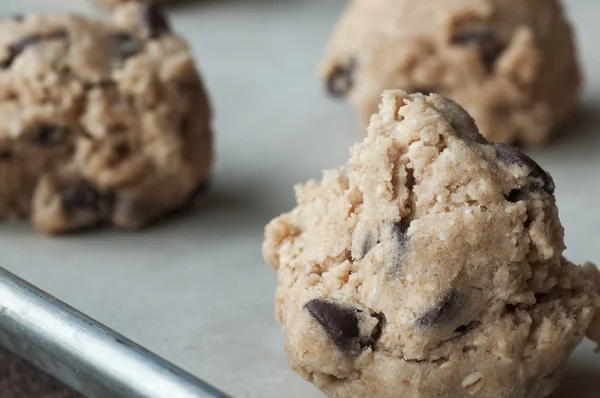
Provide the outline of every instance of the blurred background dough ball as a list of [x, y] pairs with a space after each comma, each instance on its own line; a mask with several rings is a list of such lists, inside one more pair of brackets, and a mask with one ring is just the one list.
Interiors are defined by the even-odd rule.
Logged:
[[335, 29], [320, 69], [329, 93], [334, 96], [347, 98], [356, 109], [365, 124], [377, 109], [381, 92], [386, 89], [403, 89], [409, 92], [439, 93], [457, 101], [474, 117], [483, 135], [491, 141], [532, 145], [545, 143], [572, 116], [579, 92], [580, 80], [572, 31], [559, 0], [420, 0], [353, 0], [347, 7]]

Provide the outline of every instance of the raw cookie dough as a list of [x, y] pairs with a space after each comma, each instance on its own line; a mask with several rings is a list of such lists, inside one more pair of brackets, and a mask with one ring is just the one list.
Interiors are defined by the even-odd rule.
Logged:
[[37, 229], [45, 233], [59, 233], [105, 223], [127, 228], [138, 228], [156, 220], [165, 214], [189, 204], [191, 199], [206, 187], [212, 162], [211, 112], [206, 94], [187, 45], [169, 29], [168, 22], [155, 6], [128, 4], [117, 9], [113, 21], [98, 21], [75, 15], [63, 14], [44, 14], [21, 17], [0, 22], [0, 218], [31, 217]]
[[331, 94], [348, 98], [365, 122], [376, 111], [381, 91], [388, 89], [402, 89], [409, 92], [439, 93], [455, 100], [469, 111], [476, 121], [483, 135], [490, 141], [534, 145], [547, 141], [558, 128], [567, 122], [573, 113], [579, 91], [580, 79], [571, 29], [558, 0], [352, 0], [332, 37], [327, 54], [320, 68]]
[[557, 387], [569, 356], [585, 334], [600, 304], [597, 287], [586, 276], [598, 271], [577, 267], [563, 257], [563, 232], [553, 194], [555, 187], [552, 178], [535, 162], [518, 150], [503, 144], [490, 144], [480, 135], [471, 117], [454, 102], [440, 96], [408, 95], [401, 91], [386, 91], [378, 114], [371, 119], [367, 139], [353, 147], [348, 166], [325, 172], [322, 181], [311, 181], [297, 187], [298, 206], [291, 212], [278, 217], [267, 226], [263, 254], [277, 274], [276, 314], [286, 333], [286, 352], [292, 368], [333, 398], [429, 398], [433, 397], [524, 398], [546, 397]]

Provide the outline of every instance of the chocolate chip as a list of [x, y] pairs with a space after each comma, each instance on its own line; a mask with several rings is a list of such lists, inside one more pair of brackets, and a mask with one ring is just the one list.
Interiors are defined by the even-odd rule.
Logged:
[[23, 14], [16, 14], [12, 16], [12, 20], [19, 22], [23, 21], [24, 19], [25, 18]]
[[11, 158], [12, 156], [12, 151], [8, 148], [4, 148], [0, 149], [0, 160], [6, 160]]
[[128, 143], [124, 142], [121, 142], [113, 148], [114, 153], [117, 157], [121, 158], [129, 156], [131, 152], [131, 148]]
[[406, 220], [403, 220], [397, 223], [394, 223], [393, 228], [393, 233], [395, 237], [400, 244], [401, 247], [406, 247], [409, 241], [409, 236], [408, 238], [407, 232], [410, 226], [410, 221]]
[[370, 251], [379, 243], [377, 239], [372, 235], [368, 235], [364, 241], [362, 249], [362, 254], [359, 259], [361, 259], [367, 256]]
[[417, 87], [412, 90], [413, 93], [420, 93], [428, 96], [434, 93], [438, 92], [439, 91], [434, 89], [422, 87]]
[[462, 334], [468, 333], [469, 332], [477, 328], [481, 325], [481, 322], [477, 321], [473, 321], [468, 324], [460, 326], [456, 329], [455, 328], [455, 333]]
[[9, 68], [17, 57], [28, 47], [39, 43], [43, 41], [66, 39], [68, 36], [68, 32], [64, 29], [60, 29], [55, 31], [44, 34], [38, 34], [25, 37], [18, 41], [8, 46], [8, 56], [4, 60], [0, 61], [0, 68]]
[[313, 318], [317, 321], [340, 350], [345, 351], [352, 348], [352, 344], [357, 342], [359, 338], [359, 318], [356, 309], [339, 305], [330, 301], [322, 299], [314, 299], [306, 303], [304, 307]]
[[506, 197], [506, 199], [508, 202], [515, 203], [519, 202], [521, 200], [523, 192], [521, 189], [512, 189]]
[[488, 28], [480, 27], [473, 27], [465, 26], [457, 31], [452, 38], [452, 43], [460, 45], [471, 45], [477, 48], [486, 71], [490, 72], [492, 71], [497, 60], [504, 50], [504, 46], [492, 30]]
[[148, 31], [148, 34], [151, 39], [155, 39], [171, 31], [167, 18], [161, 7], [153, 3], [144, 3], [141, 13], [141, 21]]
[[555, 188], [555, 184], [553, 179], [549, 173], [548, 173], [532, 159], [518, 149], [501, 143], [494, 144], [498, 155], [505, 164], [511, 165], [516, 164], [525, 166], [529, 168], [530, 172], [529, 176], [534, 180], [532, 184], [534, 188], [542, 189], [551, 195], [554, 194]]
[[437, 305], [429, 310], [417, 320], [417, 324], [421, 326], [426, 326], [428, 327], [437, 325], [450, 320], [457, 314], [464, 302], [463, 296], [457, 291], [453, 289], [446, 293], [437, 304]]
[[43, 146], [55, 146], [60, 144], [64, 142], [65, 137], [69, 131], [67, 127], [50, 124], [41, 124], [33, 131], [32, 136], [33, 141], [37, 144]]
[[327, 90], [331, 96], [339, 98], [347, 95], [352, 90], [354, 83], [354, 74], [356, 63], [354, 59], [342, 66], [336, 66], [327, 78]]
[[374, 317], [378, 320], [378, 322], [371, 332], [369, 336], [360, 339], [359, 343], [360, 343], [361, 348], [371, 347], [378, 341], [381, 336], [383, 329], [383, 325], [385, 321], [384, 315], [380, 313], [375, 313], [370, 315]]
[[64, 212], [70, 215], [82, 210], [94, 211], [100, 215], [102, 219], [108, 219], [113, 211], [116, 200], [114, 193], [103, 193], [99, 191], [91, 184], [87, 181], [81, 180], [63, 192], [62, 193], [62, 204]]
[[482, 144], [487, 144], [488, 142], [480, 133], [478, 128], [473, 118], [459, 105], [454, 101], [443, 97], [441, 100], [435, 100], [434, 107], [439, 111], [443, 118], [449, 122], [455, 133], [458, 137], [464, 140]]
[[134, 55], [139, 52], [139, 46], [137, 41], [134, 36], [126, 32], [117, 32], [111, 35], [111, 41], [116, 48], [120, 57], [124, 59], [128, 58]]
[[208, 191], [209, 185], [208, 181], [201, 181], [192, 192], [190, 195], [190, 202], [194, 202], [204, 195]]

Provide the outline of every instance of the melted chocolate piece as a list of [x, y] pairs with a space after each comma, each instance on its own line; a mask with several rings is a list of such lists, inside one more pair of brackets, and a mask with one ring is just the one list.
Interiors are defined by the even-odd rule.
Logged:
[[459, 105], [455, 101], [444, 98], [440, 101], [435, 100], [434, 107], [437, 109], [444, 119], [446, 119], [453, 129], [456, 135], [463, 140], [483, 144], [488, 144], [488, 141], [481, 135], [477, 126], [473, 118]]
[[429, 310], [416, 321], [418, 325], [427, 327], [436, 326], [442, 323], [449, 321], [457, 314], [464, 303], [464, 297], [457, 291], [453, 289], [446, 293], [435, 306]]
[[421, 93], [421, 94], [429, 96], [430, 95], [438, 92], [438, 90], [430, 88], [422, 87], [417, 87], [412, 90], [413, 93]]
[[348, 64], [341, 66], [338, 64], [327, 78], [327, 90], [331, 96], [339, 98], [344, 97], [351, 91], [354, 85], [354, 75], [356, 64], [356, 60], [351, 60]]
[[409, 242], [409, 238], [407, 232], [410, 226], [410, 221], [404, 220], [393, 224], [393, 233], [398, 242], [400, 243], [401, 247], [405, 248]]
[[28, 47], [44, 41], [66, 39], [68, 36], [68, 32], [64, 29], [60, 29], [46, 34], [39, 34], [28, 36], [12, 44], [8, 48], [8, 56], [4, 60], [0, 61], [0, 68], [6, 69], [10, 67], [18, 56]]
[[51, 124], [45, 123], [39, 125], [32, 133], [32, 138], [34, 142], [38, 145], [45, 146], [55, 146], [63, 143], [65, 138], [69, 131], [67, 127]]
[[346, 351], [352, 348], [353, 343], [357, 343], [359, 336], [359, 323], [358, 310], [351, 308], [339, 305], [333, 302], [322, 299], [314, 299], [306, 303], [304, 307], [308, 312], [320, 325], [340, 350]]
[[100, 192], [91, 184], [84, 180], [80, 181], [62, 193], [62, 206], [65, 213], [71, 215], [79, 211], [85, 210], [93, 211], [100, 214], [101, 218], [108, 219], [112, 214], [116, 201], [115, 194], [110, 192], [106, 193]]
[[487, 28], [466, 26], [459, 29], [452, 38], [452, 43], [460, 45], [471, 45], [476, 47], [479, 53], [484, 66], [487, 72], [493, 71], [495, 64], [497, 60], [504, 50], [504, 46], [492, 30]]
[[506, 164], [511, 165], [515, 164], [528, 167], [530, 170], [530, 177], [538, 181], [535, 182], [533, 186], [538, 189], [542, 189], [550, 195], [554, 194], [555, 188], [555, 184], [550, 174], [548, 173], [532, 159], [518, 149], [501, 143], [494, 144], [494, 146], [500, 159]]
[[161, 7], [153, 3], [144, 3], [141, 13], [141, 23], [145, 26], [148, 31], [148, 34], [151, 39], [155, 39], [171, 31], [169, 23], [167, 18]]
[[117, 49], [119, 56], [124, 59], [128, 58], [138, 53], [140, 49], [137, 41], [134, 36], [129, 33], [125, 32], [117, 32], [112, 35], [111, 39]]

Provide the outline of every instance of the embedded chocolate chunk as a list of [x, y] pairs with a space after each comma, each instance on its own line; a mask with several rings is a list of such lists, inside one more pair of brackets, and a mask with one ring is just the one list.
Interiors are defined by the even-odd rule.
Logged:
[[494, 145], [500, 159], [505, 163], [510, 165], [515, 164], [525, 166], [530, 169], [530, 177], [534, 180], [533, 187], [538, 189], [542, 189], [551, 195], [554, 194], [555, 188], [555, 184], [553, 179], [549, 173], [547, 172], [532, 159], [528, 156], [518, 149], [501, 143], [496, 143]]
[[464, 303], [464, 297], [457, 291], [453, 289], [446, 293], [435, 306], [429, 310], [417, 320], [417, 324], [421, 326], [435, 326], [450, 320], [457, 314]]
[[88, 182], [84, 180], [80, 181], [62, 193], [62, 203], [63, 209], [66, 214], [73, 214], [82, 210], [87, 210], [96, 212], [104, 219], [108, 219], [112, 214], [116, 200], [115, 194], [109, 192], [105, 193], [101, 192]]
[[520, 189], [514, 189], [510, 191], [508, 195], [506, 195], [506, 199], [507, 201], [512, 203], [516, 203], [521, 200], [521, 199], [523, 196], [523, 191]]
[[52, 124], [45, 123], [38, 126], [32, 131], [31, 135], [32, 139], [36, 144], [44, 146], [55, 146], [63, 143], [66, 135], [68, 134], [69, 130], [66, 126], [60, 126]]
[[308, 312], [320, 325], [340, 350], [345, 351], [352, 348], [352, 344], [358, 342], [359, 334], [359, 318], [357, 314], [358, 310], [337, 304], [333, 302], [322, 299], [313, 299], [306, 303], [304, 307]]
[[37, 34], [26, 37], [12, 44], [8, 48], [8, 54], [6, 58], [0, 62], [0, 68], [9, 68], [17, 57], [28, 47], [39, 43], [43, 41], [66, 39], [68, 36], [68, 32], [62, 28], [45, 34]]
[[362, 249], [362, 254], [359, 259], [361, 259], [367, 256], [370, 251], [379, 243], [377, 239], [375, 239], [373, 235], [369, 235], [364, 241]]
[[0, 148], [0, 160], [4, 160], [8, 159], [12, 157], [12, 151], [8, 148]]
[[136, 54], [140, 51], [140, 47], [137, 41], [134, 36], [129, 33], [125, 32], [118, 32], [113, 34], [111, 38], [117, 50], [120, 57], [124, 59], [128, 58]]
[[148, 31], [148, 34], [151, 39], [155, 39], [171, 31], [169, 23], [167, 18], [161, 7], [153, 3], [144, 3], [141, 15], [141, 21]]
[[397, 223], [394, 223], [393, 228], [393, 233], [395, 237], [402, 247], [404, 247], [408, 244], [409, 240], [407, 233], [410, 226], [410, 221], [406, 220], [403, 220]]
[[371, 347], [378, 341], [381, 336], [383, 328], [383, 325], [385, 321], [385, 316], [381, 313], [372, 313], [371, 316], [377, 319], [377, 324], [374, 326], [369, 335], [360, 339], [360, 344], [361, 348]]
[[504, 46], [492, 30], [487, 28], [466, 26], [459, 29], [452, 38], [452, 43], [460, 45], [471, 45], [476, 47], [486, 70], [489, 72], [493, 71], [495, 63], [504, 50]]
[[441, 97], [434, 97], [434, 106], [451, 126], [457, 136], [464, 140], [482, 144], [487, 144], [488, 142], [480, 133], [478, 128], [473, 118], [459, 105], [453, 100]]
[[336, 66], [332, 72], [329, 75], [327, 79], [327, 92], [334, 97], [344, 97], [351, 91], [354, 85], [354, 75], [356, 62], [353, 58], [348, 64], [341, 66]]
[[437, 92], [439, 91], [431, 88], [421, 87], [417, 87], [412, 90], [412, 93], [420, 93], [427, 96]]

